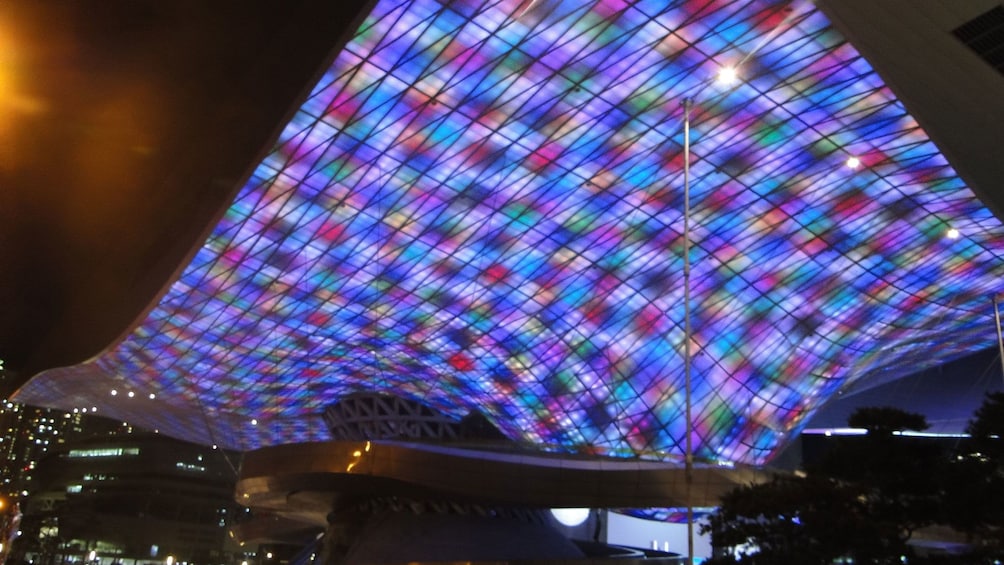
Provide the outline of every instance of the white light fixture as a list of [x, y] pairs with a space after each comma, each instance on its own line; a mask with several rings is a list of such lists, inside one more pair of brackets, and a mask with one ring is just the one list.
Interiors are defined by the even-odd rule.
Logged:
[[588, 508], [556, 508], [551, 510], [551, 513], [558, 522], [565, 526], [571, 527], [579, 526], [587, 520], [590, 512]]
[[959, 230], [953, 227], [954, 228], [949, 228], [946, 233], [946, 234], [948, 238], [954, 240], [959, 238], [961, 234]]
[[129, 391], [127, 394], [127, 395], [129, 398], [133, 398], [135, 395], [136, 394], [132, 391]]
[[116, 389], [112, 389], [110, 392], [111, 395], [113, 396], [117, 396], [118, 392]]
[[156, 395], [154, 393], [150, 393], [148, 398], [152, 400], [156, 398]]
[[724, 66], [719, 69], [717, 80], [720, 85], [727, 86], [731, 86], [739, 82], [739, 77], [737, 69], [732, 66]]
[[845, 163], [848, 168], [855, 170], [859, 168], [861, 164], [861, 162], [859, 158], [855, 156], [850, 156]]

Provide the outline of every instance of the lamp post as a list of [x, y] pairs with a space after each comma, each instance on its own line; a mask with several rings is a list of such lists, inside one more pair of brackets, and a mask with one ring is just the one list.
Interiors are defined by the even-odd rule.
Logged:
[[[694, 549], [693, 506], [692, 501], [693, 468], [692, 419], [692, 360], [691, 285], [691, 268], [690, 253], [691, 245], [690, 220], [691, 211], [690, 202], [690, 129], [692, 102], [690, 96], [683, 99], [684, 117], [684, 210], [683, 249], [684, 267], [683, 271], [684, 281], [684, 350], [685, 426], [686, 431], [685, 446], [685, 491], [687, 499], [687, 564], [693, 565]], [[737, 67], [728, 66], [720, 69], [717, 78], [718, 85], [733, 87], [739, 80]]]
[[998, 341], [998, 345], [1002, 368], [1002, 378], [1004, 378], [1004, 334], [1002, 334], [1001, 319], [998, 305], [999, 299], [999, 295], [993, 295], [993, 302], [996, 326]]
[[690, 298], [690, 190], [689, 184], [690, 152], [690, 119], [691, 101], [689, 97], [683, 100], [684, 114], [684, 270], [684, 328], [685, 332], [684, 353], [685, 397], [685, 423], [686, 427], [685, 450], [685, 489], [687, 500], [687, 564], [692, 565], [694, 552], [693, 529], [693, 508], [691, 499], [693, 475], [692, 417], [691, 380], [691, 331]]

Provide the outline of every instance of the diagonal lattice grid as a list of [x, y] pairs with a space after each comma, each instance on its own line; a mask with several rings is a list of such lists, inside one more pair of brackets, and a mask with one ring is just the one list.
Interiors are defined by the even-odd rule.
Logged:
[[[683, 99], [692, 99], [691, 164], [694, 447], [699, 457], [761, 463], [831, 395], [861, 379], [891, 379], [987, 346], [993, 339], [986, 310], [1004, 272], [1002, 226], [973, 195], [869, 65], [809, 3], [739, 2], [379, 1], [324, 74], [188, 265], [132, 332], [91, 362], [38, 375], [18, 395], [38, 402], [60, 387], [68, 402], [104, 402], [109, 412], [173, 433], [242, 448], [323, 437], [320, 412], [337, 397], [356, 392], [391, 392], [455, 417], [479, 409], [511, 437], [547, 449], [670, 459], [681, 455], [685, 434], [683, 374]], [[162, 411], [138, 408], [85, 384], [98, 382], [155, 394]], [[736, 64], [743, 80], [729, 88], [713, 82], [718, 67]], [[855, 170], [844, 165], [851, 155], [861, 162]]]

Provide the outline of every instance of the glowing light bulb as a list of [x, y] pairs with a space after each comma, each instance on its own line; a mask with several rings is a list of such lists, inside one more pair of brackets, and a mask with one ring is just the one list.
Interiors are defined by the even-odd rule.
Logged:
[[735, 84], [739, 81], [739, 77], [737, 69], [731, 66], [724, 66], [719, 70], [717, 79], [719, 84], [726, 86], [730, 86]]
[[950, 239], [958, 239], [961, 235], [958, 229], [954, 228], [949, 228], [946, 233], [947, 237]]
[[846, 161], [846, 166], [851, 169], [855, 170], [860, 167], [861, 163], [860, 159], [854, 156], [850, 156]]
[[566, 526], [571, 527], [577, 526], [585, 522], [589, 518], [589, 508], [558, 508], [556, 509], [551, 509], [551, 513], [558, 522]]

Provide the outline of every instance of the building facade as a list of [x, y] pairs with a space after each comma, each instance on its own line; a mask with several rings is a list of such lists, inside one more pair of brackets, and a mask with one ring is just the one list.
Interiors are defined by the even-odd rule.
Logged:
[[93, 408], [68, 412], [7, 402], [0, 406], [2, 473], [2, 512], [4, 532], [0, 554], [13, 562], [48, 563], [76, 562], [101, 563], [185, 562], [205, 564], [237, 563], [256, 557], [232, 540], [229, 529], [249, 511], [234, 502], [233, 492], [239, 456], [208, 446], [200, 446], [150, 432], [137, 432], [129, 424], [97, 416]]

